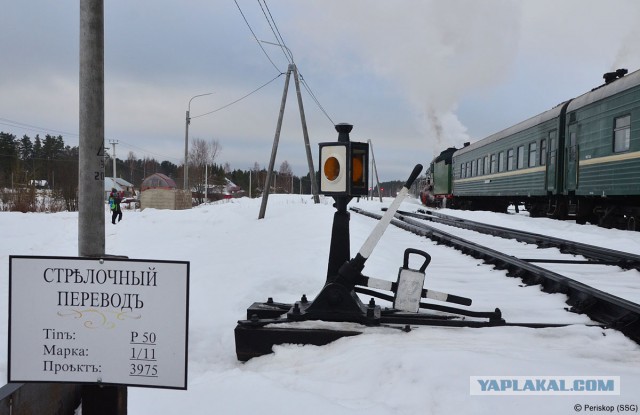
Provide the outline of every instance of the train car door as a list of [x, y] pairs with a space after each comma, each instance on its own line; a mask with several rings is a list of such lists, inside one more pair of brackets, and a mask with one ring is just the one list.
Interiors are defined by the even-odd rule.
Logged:
[[547, 192], [552, 192], [556, 190], [557, 176], [558, 150], [557, 132], [558, 131], [554, 130], [548, 133], [548, 138], [547, 147], [548, 149], [544, 157], [546, 157], [546, 184], [545, 184]]
[[579, 157], [577, 139], [577, 123], [569, 125], [566, 153], [566, 178], [565, 176], [566, 190], [569, 192], [574, 192], [578, 186], [578, 179]]

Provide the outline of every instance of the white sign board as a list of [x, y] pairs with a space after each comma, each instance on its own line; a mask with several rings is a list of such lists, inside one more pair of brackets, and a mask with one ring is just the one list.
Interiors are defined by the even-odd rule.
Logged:
[[95, 383], [187, 389], [187, 373], [189, 262], [144, 260], [54, 257], [10, 256], [9, 289], [9, 349], [8, 382], [44, 382]]

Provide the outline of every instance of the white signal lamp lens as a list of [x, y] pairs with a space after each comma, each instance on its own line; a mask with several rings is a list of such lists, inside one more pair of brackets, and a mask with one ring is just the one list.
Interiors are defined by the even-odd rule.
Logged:
[[347, 190], [347, 180], [348, 175], [347, 168], [347, 147], [343, 144], [336, 144], [332, 143], [328, 145], [322, 145], [320, 149], [320, 164], [321, 168], [320, 183], [320, 192], [332, 194], [339, 193], [345, 193]]

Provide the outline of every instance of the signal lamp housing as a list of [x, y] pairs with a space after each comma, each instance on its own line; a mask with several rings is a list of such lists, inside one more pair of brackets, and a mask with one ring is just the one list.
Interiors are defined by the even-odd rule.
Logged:
[[357, 142], [340, 142], [319, 143], [320, 153], [320, 193], [331, 196], [362, 196], [368, 194], [368, 166], [369, 162], [368, 153], [368, 144]]

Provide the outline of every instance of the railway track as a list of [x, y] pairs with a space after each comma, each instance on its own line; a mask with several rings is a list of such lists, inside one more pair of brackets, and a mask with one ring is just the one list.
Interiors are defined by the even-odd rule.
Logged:
[[[496, 236], [515, 240], [536, 245], [541, 248], [556, 247], [563, 253], [582, 256], [589, 259], [588, 263], [594, 263], [619, 266], [624, 269], [635, 269], [640, 271], [640, 255], [633, 254], [596, 246], [535, 233], [512, 229], [459, 218], [429, 210], [420, 209], [417, 213], [398, 211], [402, 216], [425, 220]], [[560, 260], [548, 260], [532, 259], [528, 262], [580, 263], [584, 261]]]
[[[398, 211], [391, 223], [400, 228], [456, 249], [506, 271], [509, 276], [519, 278], [528, 285], [541, 285], [544, 291], [550, 293], [564, 293], [567, 297], [568, 311], [587, 315], [592, 319], [606, 326], [620, 331], [640, 345], [640, 305], [557, 273], [533, 264], [534, 261], [544, 262], [544, 260], [534, 260], [520, 259], [467, 240], [429, 225], [424, 220], [436, 220], [436, 215], [424, 215]], [[627, 268], [638, 268], [640, 258], [636, 255], [554, 238], [468, 221], [440, 217], [437, 220], [447, 224], [502, 237], [511, 237], [520, 241], [536, 244], [543, 247], [557, 247], [566, 253], [579, 254], [599, 263], [612, 264]], [[351, 206], [350, 211], [380, 220], [381, 215]], [[552, 260], [556, 262], [585, 262], [570, 260]]]

